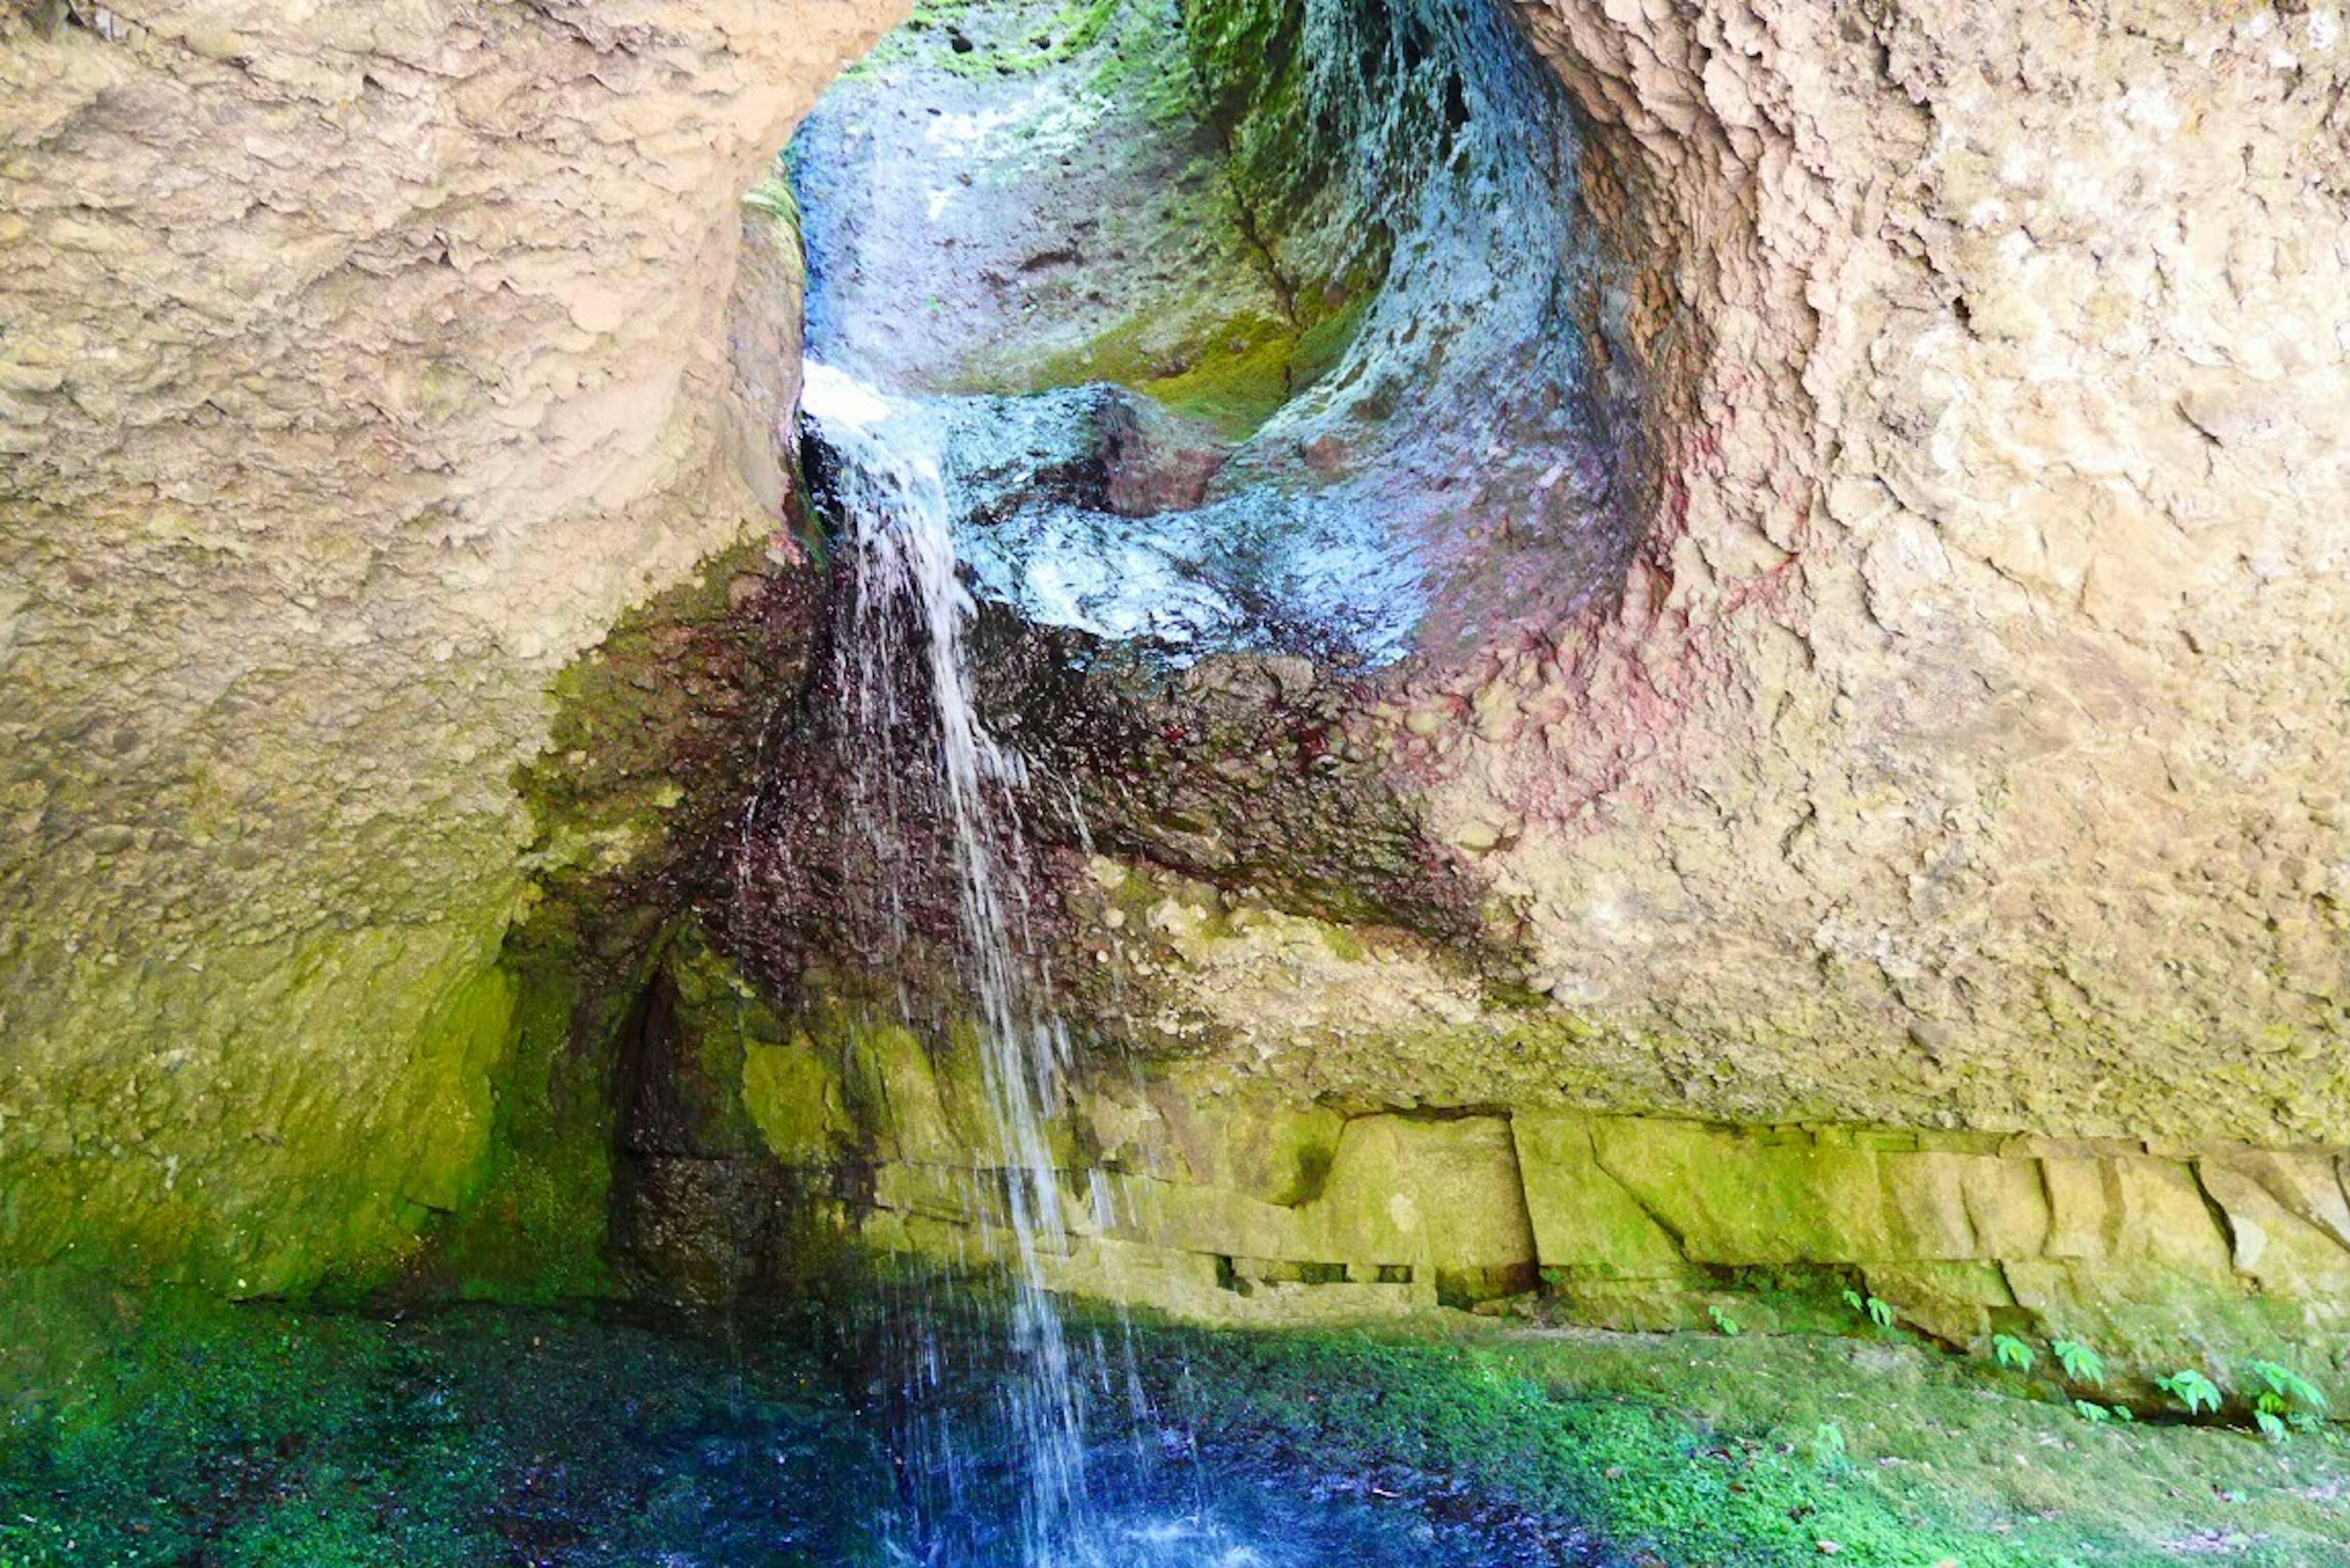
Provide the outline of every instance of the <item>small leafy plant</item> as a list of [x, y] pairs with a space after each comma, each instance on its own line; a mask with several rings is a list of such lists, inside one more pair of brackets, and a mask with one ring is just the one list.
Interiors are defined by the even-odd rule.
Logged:
[[1892, 1328], [1896, 1320], [1896, 1310], [1890, 1303], [1873, 1294], [1865, 1296], [1858, 1291], [1847, 1288], [1842, 1292], [1842, 1299], [1855, 1312], [1863, 1314], [1879, 1328]]
[[1717, 1330], [1725, 1336], [1735, 1337], [1743, 1333], [1742, 1325], [1737, 1318], [1718, 1303], [1708, 1303], [1708, 1313]]
[[1839, 1472], [1851, 1469], [1848, 1449], [1840, 1427], [1834, 1422], [1821, 1424], [1814, 1432], [1812, 1448], [1814, 1463], [1822, 1470]]
[[2323, 1391], [2290, 1368], [2274, 1362], [2255, 1359], [2248, 1364], [2248, 1371], [2264, 1386], [2255, 1398], [2254, 1421], [2259, 1429], [2272, 1440], [2282, 1439], [2291, 1431], [2308, 1431], [2319, 1425], [2327, 1404]]
[[2007, 1334], [1998, 1334], [1993, 1335], [1992, 1345], [1995, 1358], [2000, 1366], [2028, 1375], [2036, 1359], [2036, 1353], [2031, 1345], [2020, 1338]]
[[2217, 1412], [2222, 1400], [2219, 1389], [2202, 1372], [2192, 1368], [2183, 1368], [2172, 1375], [2156, 1379], [2156, 1386], [2183, 1406], [2190, 1417], [2204, 1411]]
[[2116, 1421], [2126, 1424], [2135, 1422], [2135, 1417], [2126, 1406], [2117, 1405], [2108, 1406], [2083, 1398], [2076, 1398], [2072, 1401], [2074, 1409], [2081, 1418], [2096, 1427]]
[[2101, 1387], [2106, 1378], [2102, 1356], [2092, 1347], [2074, 1340], [2060, 1338], [2054, 1342], [2051, 1347], [2069, 1381]]

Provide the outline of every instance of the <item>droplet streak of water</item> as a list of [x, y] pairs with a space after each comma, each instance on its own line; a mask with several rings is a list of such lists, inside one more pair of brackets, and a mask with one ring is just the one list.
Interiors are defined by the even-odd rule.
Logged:
[[[1028, 981], [1019, 956], [1028, 941], [1024, 844], [1010, 802], [1027, 783], [1024, 759], [990, 735], [977, 714], [964, 634], [974, 607], [959, 579], [936, 429], [915, 409], [899, 409], [841, 372], [815, 362], [807, 365], [803, 402], [837, 461], [836, 489], [853, 556], [853, 619], [838, 650], [840, 686], [853, 733], [868, 742], [850, 785], [861, 828], [884, 850], [904, 836], [909, 790], [933, 784], [957, 877], [960, 978], [978, 1013], [983, 1076], [997, 1149], [975, 1151], [975, 1159], [997, 1171], [1012, 1255], [1011, 1346], [1022, 1375], [1003, 1380], [1003, 1400], [1021, 1472], [1021, 1561], [1036, 1568], [1100, 1560], [1085, 1523], [1087, 1486], [1083, 1402], [1062, 1317], [1047, 1288], [1044, 1251], [1067, 1234], [1045, 1127], [1068, 1062], [1066, 1031], [1045, 999]], [[899, 779], [883, 740], [929, 723], [935, 780]]]

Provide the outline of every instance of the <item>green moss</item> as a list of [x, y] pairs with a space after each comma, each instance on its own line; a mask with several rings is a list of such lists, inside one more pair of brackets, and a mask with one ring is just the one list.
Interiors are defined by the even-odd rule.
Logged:
[[818, 984], [810, 988], [793, 1021], [793, 1049], [803, 1056], [788, 1085], [802, 1093], [820, 1093], [824, 1098], [788, 1106], [771, 1099], [760, 1108], [762, 1127], [822, 1126], [827, 1136], [856, 1147], [867, 1158], [880, 1157], [920, 1165], [970, 1166], [1001, 1159], [1000, 1137], [987, 1106], [976, 1027], [969, 1019], [951, 1019], [919, 1033], [903, 1021], [894, 1005]]
[[[53, 1363], [37, 1388], [12, 1388], [0, 1359], [0, 1568], [157, 1568], [196, 1562], [228, 1568], [475, 1568], [489, 1563], [567, 1560], [583, 1540], [613, 1561], [838, 1563], [874, 1561], [861, 1511], [877, 1487], [858, 1468], [878, 1461], [870, 1442], [801, 1391], [816, 1380], [806, 1355], [770, 1345], [751, 1365], [723, 1348], [556, 1314], [469, 1312], [395, 1321], [224, 1303], [198, 1293], [99, 1292], [85, 1277], [52, 1289], [0, 1293], [0, 1345], [16, 1345], [29, 1328], [58, 1339], [78, 1329], [80, 1352]], [[807, 1555], [773, 1555], [777, 1540], [801, 1542]], [[743, 1440], [713, 1453], [712, 1433]]]
[[1358, 963], [1367, 961], [1367, 951], [1353, 929], [1341, 925], [1323, 924], [1316, 930], [1324, 944], [1335, 957], [1345, 962]]
[[752, 1054], [790, 1047], [791, 1032], [766, 1000], [727, 959], [712, 948], [699, 927], [690, 922], [678, 929], [662, 955], [660, 971], [673, 1000], [675, 1024], [688, 1054], [664, 1085], [705, 1145], [711, 1148], [750, 1149], [760, 1146], [764, 1130], [744, 1092]]
[[[1792, 1568], [1830, 1557], [1883, 1568], [2154, 1567], [2204, 1548], [2255, 1568], [2308, 1568], [2338, 1556], [2350, 1487], [2350, 1438], [2334, 1429], [2273, 1443], [2201, 1427], [2092, 1427], [2060, 1407], [2017, 1397], [2013, 1376], [1888, 1341], [1538, 1333], [1467, 1323], [1455, 1332], [1204, 1333], [1115, 1320], [1104, 1337], [1133, 1346], [1159, 1421], [1190, 1428], [1211, 1474], [1339, 1480], [1409, 1517], [1497, 1519], [1513, 1542], [1583, 1541], [1612, 1561], [1709, 1568]], [[201, 1292], [121, 1293], [60, 1272], [10, 1280], [0, 1315], [0, 1564], [475, 1564], [587, 1539], [618, 1560], [647, 1562], [696, 1542], [696, 1561], [754, 1561], [792, 1508], [810, 1562], [872, 1561], [868, 1510], [889, 1490], [879, 1449], [815, 1389], [865, 1386], [873, 1369], [854, 1354], [865, 1326], [909, 1302], [872, 1293], [821, 1319], [849, 1355], [830, 1368], [792, 1344], [704, 1345], [547, 1313], [467, 1313], [397, 1320], [225, 1304]], [[19, 1348], [37, 1334], [53, 1355], [34, 1369]], [[1117, 1438], [1115, 1401], [1099, 1414], [1105, 1441]], [[731, 1512], [753, 1533], [725, 1536]]]
[[[220, 949], [199, 964], [152, 967], [142, 979], [140, 1016], [92, 1028], [44, 1079], [72, 1136], [41, 1137], [13, 1125], [0, 1154], [0, 1259], [14, 1266], [56, 1262], [128, 1281], [192, 1283], [236, 1295], [365, 1290], [403, 1264], [432, 1211], [463, 1199], [487, 1153], [491, 1067], [504, 1043], [508, 1000], [493, 965], [510, 894], [494, 885], [488, 903], [436, 925], [367, 924], [320, 929], [298, 941]], [[126, 1035], [119, 1051], [91, 1048], [110, 1033]], [[115, 1071], [120, 1060], [145, 1064], [145, 1071]]]
[[1238, 320], [1219, 334], [1219, 346], [1191, 368], [1177, 374], [1147, 380], [1138, 387], [1177, 413], [1206, 421], [1234, 440], [1257, 428], [1290, 398], [1292, 388], [1291, 362], [1297, 340], [1284, 324], [1258, 317]]
[[781, 158], [769, 167], [766, 174], [743, 199], [744, 203], [777, 221], [793, 239], [788, 250], [796, 254], [801, 247], [800, 238], [802, 224], [797, 198]]
[[1898, 1347], [1794, 1338], [1465, 1334], [1451, 1341], [1360, 1334], [1222, 1334], [1162, 1338], [1153, 1354], [1182, 1367], [1209, 1450], [1295, 1450], [1407, 1499], [1430, 1485], [1591, 1527], [1627, 1560], [1761, 1568], [1838, 1559], [1889, 1568], [2043, 1568], [2066, 1563], [2130, 1565], [2172, 1563], [2189, 1542], [2230, 1542], [2231, 1561], [2285, 1567], [2327, 1561], [2345, 1535], [2340, 1488], [2350, 1476], [2350, 1442], [2334, 1432], [2278, 1450], [2237, 1435], [2184, 1428], [2091, 1428], [2062, 1407], [2013, 1397], [1984, 1368]]
[[755, 1043], [746, 1049], [743, 1068], [742, 1098], [767, 1148], [786, 1166], [822, 1166], [837, 1161], [842, 1156], [842, 1136], [847, 1127], [846, 1106], [837, 1072], [806, 1040], [796, 1040], [775, 1044]]
[[517, 993], [508, 1052], [500, 1065], [493, 1147], [480, 1192], [433, 1240], [432, 1272], [455, 1293], [475, 1299], [546, 1301], [601, 1294], [609, 1283], [601, 1251], [610, 1179], [608, 1089], [610, 1043], [619, 1032], [631, 991], [624, 986], [589, 995], [571, 929], [557, 913], [526, 927], [508, 944], [503, 963]]
[[[1031, 21], [1024, 13], [1002, 11], [970, 0], [920, 0], [906, 23], [888, 36], [870, 56], [844, 74], [855, 78], [879, 76], [911, 61], [952, 75], [976, 79], [1029, 76], [1081, 59], [1113, 36], [1116, 23], [1130, 8], [1130, 0], [1066, 0], [1049, 15]], [[927, 35], [952, 30], [971, 47], [957, 50], [934, 47]]]
[[1367, 307], [1367, 299], [1359, 295], [1315, 320], [1298, 335], [1290, 355], [1289, 377], [1295, 389], [1302, 391], [1338, 367], [1360, 327]]
[[1152, 345], [1159, 323], [1146, 320], [1127, 321], [1083, 346], [1050, 356], [1033, 373], [1035, 386], [1061, 386], [1108, 381], [1149, 395], [1175, 412], [1207, 422], [1230, 440], [1243, 437], [1281, 407], [1292, 393], [1292, 358], [1298, 340], [1286, 322], [1253, 312], [1215, 324], [1192, 341], [1172, 347]]
[[512, 1033], [515, 1007], [515, 989], [501, 968], [489, 968], [459, 979], [418, 1035], [414, 1052], [419, 1069], [414, 1098], [421, 1115], [436, 1125], [473, 1125], [479, 1137], [427, 1145], [403, 1179], [402, 1196], [426, 1209], [452, 1212], [470, 1198], [484, 1174], [490, 1138], [484, 1114], [487, 1106], [490, 1075], [505, 1054]]

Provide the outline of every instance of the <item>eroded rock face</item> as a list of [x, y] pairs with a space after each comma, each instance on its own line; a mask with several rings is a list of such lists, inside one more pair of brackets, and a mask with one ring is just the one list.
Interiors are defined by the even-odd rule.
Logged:
[[[2334, 8], [2231, 11], [2154, 0], [2112, 20], [2019, 4], [1543, 0], [1520, 15], [1589, 119], [1580, 187], [1607, 255], [1588, 351], [1645, 400], [1643, 542], [1596, 606], [1407, 675], [1336, 740], [1392, 764], [1390, 784], [1495, 898], [1486, 933], [1519, 972], [1468, 972], [1443, 944], [1256, 905], [1245, 886], [1159, 889], [1164, 867], [1113, 868], [1151, 895], [1100, 900], [1086, 952], [1137, 952], [1135, 1034], [1352, 1108], [1492, 1106], [2160, 1138], [2168, 1150], [2350, 1141], [2343, 1008], [2350, 681], [2348, 42]], [[767, 426], [791, 400], [782, 283], [737, 274], [742, 192], [837, 67], [889, 20], [888, 5], [778, 9], [723, 0], [275, 13], [217, 0], [41, 34], [11, 12], [0, 45], [10, 211], [0, 218], [6, 571], [0, 591], [8, 863], [0, 891], [0, 1258], [68, 1254], [261, 1291], [380, 1262], [477, 1170], [510, 1003], [489, 963], [522, 888], [511, 765], [540, 744], [550, 672], [644, 592], [768, 517], [783, 489]], [[1215, 872], [1212, 821], [1172, 860]], [[2256, 1277], [2261, 1248], [2241, 1226], [2222, 1248]]]
[[1552, 994], [1598, 1016], [1720, 1043], [1719, 1062], [1679, 1085], [1692, 1106], [1762, 1092], [1792, 1112], [1947, 1114], [1972, 1125], [2293, 1141], [2350, 1137], [2345, 998], [2350, 641], [2350, 47], [2335, 9], [2144, 5], [2103, 20], [2033, 6], [1758, 5], [1537, 6], [1528, 23], [1590, 113], [1646, 230], [1678, 231], [1647, 286], [1679, 295], [1697, 343], [1665, 406], [1686, 406], [1651, 561], [1614, 621], [1501, 660], [1429, 760], [1454, 821], [1503, 807], [1528, 823], [1495, 876], [1527, 903]]
[[10, 201], [0, 221], [0, 482], [7, 541], [0, 577], [0, 777], [9, 836], [1, 890], [0, 1260], [72, 1257], [260, 1291], [377, 1267], [428, 1212], [460, 1201], [488, 1137], [489, 1070], [506, 1036], [507, 988], [490, 967], [521, 888], [524, 821], [508, 774], [542, 742], [546, 681], [629, 602], [772, 516], [784, 490], [772, 425], [795, 390], [797, 302], [767, 265], [737, 274], [743, 234], [774, 223], [741, 200], [825, 83], [904, 9], [892, 2], [780, 7], [732, 0], [283, 9], [214, 0], [59, 8], [53, 30], [12, 8], [0, 21], [0, 129]]
[[[2350, 49], [2336, 11], [2144, 5], [2108, 20], [2025, 6], [1705, 2], [1636, 6], [1551, 0], [1521, 15], [1589, 117], [1584, 194], [1617, 262], [1601, 341], [1638, 359], [1656, 457], [1648, 538], [1615, 604], [1392, 692], [1382, 732], [1435, 826], [1522, 916], [1525, 982], [1552, 1000], [1545, 1017], [1480, 1007], [1473, 986], [1430, 982], [1387, 1031], [1339, 1028], [1305, 1002], [1276, 947], [1167, 987], [1299, 1061], [1392, 1056], [1398, 1091], [1585, 1104], [1629, 1110], [2288, 1143], [2350, 1138], [2344, 1005], [2350, 669]], [[1429, 1018], [1461, 1017], [1450, 1050]]]

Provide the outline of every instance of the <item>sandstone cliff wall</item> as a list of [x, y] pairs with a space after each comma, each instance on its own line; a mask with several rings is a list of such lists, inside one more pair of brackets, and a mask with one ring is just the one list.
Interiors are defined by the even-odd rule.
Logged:
[[[1487, 1053], [1513, 1092], [1620, 1108], [2293, 1143], [2350, 1137], [2350, 43], [2336, 8], [2148, 4], [2097, 9], [1765, 0], [1544, 0], [1521, 14], [1588, 116], [1586, 196], [1618, 266], [1594, 332], [1647, 398], [1656, 457], [1647, 545], [1613, 611], [1507, 643], [1394, 701], [1391, 740], [1440, 829], [1510, 903], [1527, 978], [1575, 1031], [1547, 1085], [1512, 1053]], [[1467, 1047], [1426, 1081], [1475, 1097]], [[1347, 1034], [1301, 1017], [1298, 1037], [1343, 1047]], [[1280, 1041], [1287, 1019], [1227, 1020]], [[1461, 1011], [1437, 989], [1423, 1013]]]
[[[9, 694], [0, 719], [0, 1260], [75, 1257], [257, 1291], [380, 1264], [429, 1211], [460, 1200], [488, 1132], [489, 1067], [505, 1041], [506, 986], [491, 966], [521, 889], [524, 821], [508, 774], [542, 742], [546, 683], [626, 605], [771, 516], [783, 487], [768, 425], [779, 389], [730, 365], [729, 302], [748, 190], [827, 80], [903, 11], [889, 2], [773, 6], [739, 0], [414, 4], [294, 9], [228, 0], [160, 0], [109, 9], [76, 3], [0, 11], [0, 664]], [[752, 309], [789, 322], [797, 302], [772, 296]]]
[[[2334, 1153], [2175, 1149], [2126, 1139], [2070, 1139], [1825, 1124], [1733, 1127], [1686, 1119], [1502, 1108], [1346, 1111], [1207, 1062], [1090, 1074], [1047, 1130], [1059, 1220], [1032, 1242], [1054, 1288], [1212, 1322], [1289, 1324], [1416, 1315], [1451, 1307], [1647, 1332], [1714, 1327], [1714, 1311], [1761, 1332], [1873, 1334], [1872, 1320], [1983, 1355], [1997, 1334], [2095, 1345], [2115, 1381], [2075, 1393], [2159, 1404], [2150, 1377], [2195, 1366], [2238, 1387], [2242, 1356], [2283, 1355], [2331, 1387], [2344, 1388], [2340, 1333], [2350, 1321], [2350, 1163]], [[778, 1011], [689, 932], [661, 960], [662, 1105], [640, 1106], [620, 1144], [637, 1152], [616, 1238], [619, 1262], [647, 1293], [714, 1308], [802, 1296], [886, 1257], [955, 1270], [1013, 1255], [1008, 1190], [1018, 1158], [994, 1126], [976, 1041], [966, 1023], [911, 1031], [891, 1012], [831, 999]]]
[[[1302, 1089], [1409, 1105], [1484, 1104], [2280, 1145], [2350, 1141], [2345, 1003], [2350, 593], [2350, 46], [2337, 10], [2154, 1], [2094, 13], [1942, 0], [1543, 0], [1522, 16], [1591, 120], [1584, 188], [1617, 268], [1593, 329], [1648, 400], [1655, 456], [1648, 543], [1616, 606], [1396, 693], [1384, 732], [1441, 834], [1491, 881], [1538, 1006], [1499, 1012], [1436, 953], [1309, 932], [1228, 942], [1205, 977], [1160, 979]], [[830, 75], [889, 20], [885, 5], [766, 7], [738, 0], [282, 9], [215, 0], [74, 5], [10, 9], [0, 33], [0, 1258], [83, 1256], [258, 1291], [377, 1264], [465, 1190], [487, 1133], [488, 1074], [510, 1005], [491, 961], [524, 887], [511, 766], [541, 743], [546, 681], [628, 603], [757, 525], [780, 493], [761, 422], [788, 390], [729, 361], [743, 192]], [[1326, 982], [1326, 1016], [1284, 1013], [1299, 973]]]

